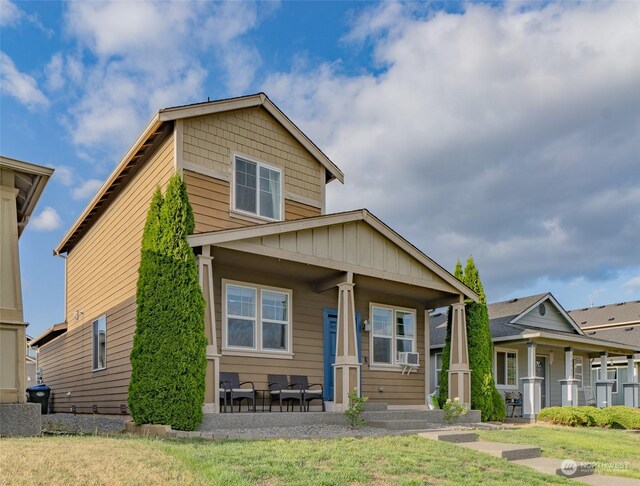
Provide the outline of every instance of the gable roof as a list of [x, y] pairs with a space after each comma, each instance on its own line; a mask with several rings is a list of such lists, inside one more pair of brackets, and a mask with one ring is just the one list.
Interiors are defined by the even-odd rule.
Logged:
[[321, 228], [360, 221], [364, 222], [376, 232], [406, 253], [424, 267], [462, 294], [474, 300], [478, 300], [478, 296], [450, 273], [365, 209], [319, 216], [289, 221], [275, 222], [240, 228], [214, 231], [192, 235], [188, 237], [189, 244], [193, 247], [205, 245], [223, 245], [228, 243], [259, 238], [267, 238], [271, 236]]
[[175, 120], [262, 106], [326, 169], [327, 182], [336, 179], [344, 183], [344, 174], [263, 92], [252, 95], [162, 109], [156, 113], [95, 195], [53, 251], [54, 256], [71, 250], [84, 234], [93, 224], [154, 152], [157, 147], [173, 133]]
[[626, 325], [640, 323], [640, 300], [638, 300], [593, 307], [572, 310], [568, 313], [580, 326], [583, 330], [601, 328], [625, 326]]
[[[528, 331], [540, 331], [560, 335], [575, 335], [584, 336], [584, 334], [550, 292], [492, 303], [487, 305], [489, 316], [492, 339], [515, 336]], [[575, 333], [566, 332], [536, 327], [529, 324], [523, 324], [521, 319], [543, 302], [550, 302], [567, 321], [575, 331]], [[443, 346], [446, 336], [446, 328], [447, 312], [430, 315], [431, 347]]]
[[40, 197], [49, 179], [53, 173], [54, 169], [11, 158], [0, 155], [0, 166], [13, 170], [14, 176], [14, 186], [18, 192], [16, 196], [16, 203], [18, 230], [18, 235], [20, 236], [27, 224], [36, 204]]

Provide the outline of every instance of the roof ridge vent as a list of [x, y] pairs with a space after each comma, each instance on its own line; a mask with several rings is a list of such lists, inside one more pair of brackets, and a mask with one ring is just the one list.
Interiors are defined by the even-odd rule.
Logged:
[[619, 303], [615, 304], [618, 306], [625, 305], [625, 302], [621, 302]]
[[608, 320], [608, 321], [612, 321], [616, 319], [614, 317], [610, 317]]
[[518, 301], [518, 298], [515, 298], [511, 300], [510, 299], [509, 303], [514, 303]]

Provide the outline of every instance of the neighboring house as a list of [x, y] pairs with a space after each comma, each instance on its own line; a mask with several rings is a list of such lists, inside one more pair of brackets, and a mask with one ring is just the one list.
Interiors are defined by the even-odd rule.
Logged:
[[25, 369], [25, 385], [27, 388], [33, 385], [37, 384], [37, 350], [31, 347], [30, 342], [33, 338], [27, 334], [26, 339], [27, 343], [26, 346]]
[[23, 312], [18, 241], [54, 169], [52, 169], [5, 157], [0, 156], [0, 343], [0, 404], [25, 403], [26, 329], [27, 325], [24, 321]]
[[[640, 300], [572, 310], [568, 313], [582, 329], [586, 336], [624, 343], [640, 350]], [[629, 373], [630, 359], [632, 363], [631, 369], [636, 371], [634, 376], [638, 376], [640, 364], [640, 355], [630, 356], [624, 357], [616, 357], [609, 360], [607, 372], [608, 378], [613, 381], [612, 401], [614, 405], [621, 405], [625, 403], [624, 390], [624, 384], [629, 382], [632, 377]], [[595, 360], [592, 364], [591, 373], [592, 377], [597, 377], [600, 372], [600, 360]]]
[[[195, 215], [195, 231], [189, 242], [198, 256], [200, 280], [206, 302], [205, 329], [209, 344], [204, 411], [218, 412], [218, 373], [239, 372], [242, 380], [252, 380], [258, 389], [268, 389], [268, 374], [306, 374], [311, 382], [324, 383], [325, 399], [334, 410], [345, 409], [349, 390], [358, 389], [373, 402], [384, 402], [397, 407], [425, 407], [430, 374], [428, 367], [428, 311], [452, 303], [460, 312], [465, 296], [476, 299], [476, 294], [366, 210], [326, 215], [325, 185], [344, 176], [338, 167], [262, 93], [245, 97], [165, 109], [158, 112], [54, 251], [66, 259], [66, 319], [34, 340], [39, 349], [39, 363], [46, 383], [52, 387], [56, 412], [75, 406], [78, 412], [118, 413], [125, 410], [131, 369], [129, 357], [135, 328], [136, 290], [142, 232], [152, 193], [157, 186], [165, 188], [172, 174], [182, 174]], [[464, 352], [457, 358], [452, 388], [468, 402], [468, 368]], [[398, 361], [402, 352], [418, 353], [421, 367], [407, 375]], [[463, 311], [456, 322], [461, 350], [467, 351]]]
[[[503, 392], [518, 391], [523, 394], [523, 416], [534, 419], [540, 408], [567, 405], [584, 405], [590, 396], [596, 394], [596, 384], [590, 374], [591, 360], [600, 359], [603, 353], [613, 356], [625, 356], [639, 349], [640, 345], [618, 343], [586, 335], [550, 292], [487, 305], [494, 348], [494, 377], [498, 390]], [[432, 393], [438, 386], [442, 350], [446, 336], [447, 312], [431, 315], [431, 347]], [[606, 399], [606, 389], [602, 399], [611, 404], [611, 399]], [[526, 404], [532, 405], [528, 410]]]

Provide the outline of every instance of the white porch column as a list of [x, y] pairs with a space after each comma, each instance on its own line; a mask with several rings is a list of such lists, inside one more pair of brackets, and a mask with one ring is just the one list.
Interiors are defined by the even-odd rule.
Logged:
[[562, 381], [560, 379], [562, 396], [561, 401], [561, 406], [578, 406], [578, 380], [574, 379], [573, 370], [573, 349], [568, 346], [565, 350], [565, 377]]
[[608, 356], [607, 352], [602, 352], [600, 356], [601, 363], [600, 374], [600, 379], [596, 383], [596, 401], [597, 407], [602, 408], [611, 406], [612, 400], [612, 391], [613, 381], [607, 379], [608, 375], [607, 370], [607, 362]]
[[468, 345], [467, 338], [465, 307], [463, 302], [452, 304], [451, 345], [449, 374], [448, 377], [448, 397], [452, 400], [458, 398], [461, 404], [465, 404], [470, 407], [471, 401], [471, 371], [469, 367]]
[[638, 371], [633, 354], [628, 356], [627, 377], [627, 383], [623, 384], [624, 398], [624, 402], [625, 406], [634, 407], [636, 408], [640, 406], [639, 399], [639, 389], [640, 385], [638, 381]]
[[213, 258], [211, 255], [211, 245], [206, 245], [202, 247], [202, 253], [198, 257], [199, 277], [199, 281], [206, 304], [205, 309], [205, 333], [208, 343], [206, 351], [207, 357], [206, 386], [205, 384], [205, 402], [203, 408], [204, 413], [218, 413], [220, 409], [219, 396], [219, 390], [220, 356], [217, 346], [217, 336], [215, 316], [213, 273]]
[[532, 342], [527, 344], [527, 376], [522, 378], [523, 386], [523, 418], [531, 419], [535, 419], [541, 408], [541, 383], [543, 378], [536, 376], [536, 344]]
[[358, 354], [356, 320], [355, 311], [353, 275], [349, 272], [347, 276], [347, 281], [338, 283], [338, 312], [336, 328], [336, 354], [334, 368], [334, 410], [340, 412], [345, 411], [349, 404], [348, 394], [355, 389], [360, 396], [360, 381], [361, 365]]

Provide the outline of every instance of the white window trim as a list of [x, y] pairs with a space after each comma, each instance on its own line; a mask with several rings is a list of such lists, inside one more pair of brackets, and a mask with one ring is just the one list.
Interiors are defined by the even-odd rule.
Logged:
[[[496, 388], [502, 390], [516, 390], [520, 387], [518, 386], [519, 380], [518, 349], [495, 347], [494, 349], [493, 369], [494, 383], [496, 384]], [[515, 353], [516, 372], [515, 381], [515, 385], [510, 385], [506, 384], [500, 385], [497, 382], [497, 352], [505, 352], [505, 360], [506, 358], [506, 353]], [[506, 361], [505, 363], [505, 373], [507, 372]], [[505, 377], [505, 383], [506, 381], [506, 375]]]
[[[292, 329], [293, 325], [292, 319], [293, 293], [291, 289], [287, 289], [232, 280], [222, 279], [222, 354], [235, 356], [256, 357], [290, 359], [294, 356], [293, 351]], [[229, 346], [227, 342], [228, 335], [227, 328], [227, 286], [230, 285], [247, 288], [256, 290], [256, 311], [254, 333], [255, 348]], [[284, 293], [288, 295], [288, 310], [287, 339], [288, 349], [283, 351], [262, 348], [262, 290]]]
[[438, 368], [438, 356], [440, 356], [442, 361], [443, 352], [439, 352], [434, 354], [434, 389], [435, 389], [439, 388], [440, 384], [439, 382], [440, 376], [442, 369], [442, 367]]
[[573, 378], [576, 379], [576, 365], [579, 361], [581, 369], [580, 378], [580, 383], [578, 383], [578, 390], [583, 390], [584, 386], [584, 361], [582, 356], [575, 356], [574, 354], [572, 366], [573, 366]]
[[[92, 371], [95, 372], [105, 370], [107, 367], [107, 321], [106, 314], [104, 314], [91, 321], [92, 347]], [[96, 358], [95, 353], [96, 347], [94, 341], [95, 337], [94, 330], [94, 326], [97, 321], [98, 323], [100, 319], [104, 319], [105, 329], [105, 339], [104, 362], [104, 367], [94, 367], [94, 363], [96, 363]]]
[[[619, 392], [619, 384], [618, 380], [619, 376], [618, 367], [613, 367], [609, 366], [607, 369], [607, 380], [611, 380], [615, 382], [612, 386], [612, 393], [617, 395]], [[614, 378], [609, 379], [609, 372], [614, 372], [615, 374]], [[615, 391], [613, 391], [613, 390], [614, 385], [615, 387]]]
[[[412, 339], [412, 348], [413, 352], [417, 352], [417, 334], [418, 330], [417, 321], [417, 313], [416, 309], [407, 308], [386, 304], [370, 303], [369, 308], [369, 319], [372, 324], [369, 341], [369, 360], [370, 364], [369, 369], [373, 370], [388, 371], [401, 371], [404, 367], [397, 363], [397, 344], [396, 342], [398, 338], [396, 332], [396, 311], [406, 312], [413, 314], [414, 320], [414, 335]], [[379, 308], [391, 310], [393, 315], [392, 320], [392, 333], [391, 337], [392, 341], [392, 363], [378, 363], [374, 361], [373, 338], [374, 340], [373, 319], [373, 308]]]
[[[238, 215], [262, 221], [274, 222], [275, 221], [284, 221], [284, 213], [285, 209], [284, 198], [284, 169], [264, 162], [240, 153], [232, 153], [232, 170], [230, 194], [231, 194], [231, 210]], [[256, 213], [254, 213], [236, 208], [235, 194], [236, 180], [236, 161], [238, 157], [249, 162], [257, 164], [256, 178]], [[260, 207], [259, 198], [259, 170], [260, 166], [280, 173], [280, 219], [266, 217], [259, 214]]]

